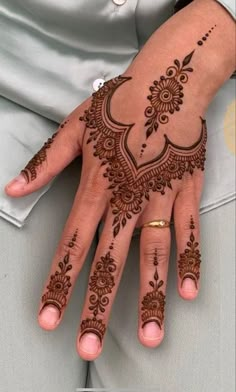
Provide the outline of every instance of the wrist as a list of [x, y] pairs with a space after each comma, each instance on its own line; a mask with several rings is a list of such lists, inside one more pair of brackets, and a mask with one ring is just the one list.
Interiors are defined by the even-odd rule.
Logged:
[[[173, 16], [166, 22], [152, 35], [129, 67], [126, 73], [145, 80], [149, 78], [148, 83], [152, 80], [157, 79], [160, 75], [164, 75], [165, 69], [172, 65], [174, 60], [177, 59], [181, 62], [185, 56], [194, 50], [194, 54], [189, 65], [193, 70], [188, 82], [188, 94], [191, 100], [195, 101], [205, 109], [223, 83], [231, 76], [235, 69], [235, 24], [234, 20], [227, 10], [215, 0], [195, 0]], [[201, 39], [208, 34], [206, 41]], [[198, 41], [202, 41], [202, 45], [198, 45]]]

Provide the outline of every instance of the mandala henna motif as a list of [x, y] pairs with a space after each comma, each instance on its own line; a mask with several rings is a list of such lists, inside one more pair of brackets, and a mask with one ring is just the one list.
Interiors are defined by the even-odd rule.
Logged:
[[198, 250], [199, 243], [195, 241], [195, 237], [194, 236], [193, 231], [195, 227], [192, 215], [190, 221], [190, 226], [191, 232], [190, 237], [190, 241], [187, 242], [187, 248], [183, 251], [185, 252], [180, 254], [180, 259], [178, 260], [179, 274], [179, 275], [181, 279], [181, 288], [183, 285], [183, 283], [186, 278], [192, 279], [195, 285], [196, 289], [198, 288], [197, 284], [200, 277], [200, 271], [201, 255], [199, 249]]
[[131, 219], [133, 215], [141, 212], [143, 200], [145, 199], [149, 200], [149, 191], [158, 192], [164, 196], [166, 187], [172, 188], [171, 181], [177, 179], [181, 179], [186, 172], [192, 174], [195, 169], [199, 169], [204, 170], [207, 135], [206, 121], [200, 117], [202, 127], [199, 139], [192, 145], [188, 147], [179, 146], [171, 142], [167, 135], [164, 135], [165, 143], [163, 150], [157, 157], [147, 162], [138, 165], [134, 157], [127, 144], [128, 135], [134, 124], [124, 124], [117, 121], [111, 116], [110, 105], [112, 96], [119, 86], [132, 78], [119, 76], [108, 81], [96, 92], [92, 94], [92, 102], [90, 107], [79, 120], [86, 122], [86, 127], [91, 129], [87, 142], [88, 143], [94, 142], [94, 156], [99, 158], [106, 167], [104, 173], [111, 185], [107, 188], [112, 190], [112, 196], [110, 202], [112, 208], [112, 212], [115, 216], [113, 222], [113, 233], [114, 237], [119, 233], [120, 229], [126, 225], [128, 219]]
[[165, 296], [161, 288], [164, 284], [163, 280], [159, 280], [158, 269], [157, 271], [158, 262], [157, 253], [157, 249], [155, 249], [154, 254], [154, 261], [153, 263], [155, 267], [155, 271], [153, 281], [150, 281], [149, 284], [152, 288], [152, 291], [149, 291], [144, 297], [142, 301], [142, 306], [141, 310], [143, 311], [141, 317], [143, 323], [142, 327], [149, 322], [153, 321], [157, 323], [161, 330], [164, 319], [165, 300]]
[[[47, 287], [48, 290], [42, 297], [43, 306], [41, 310], [46, 306], [51, 304], [55, 306], [59, 311], [61, 315], [62, 309], [66, 306], [67, 302], [67, 296], [69, 292], [71, 285], [71, 278], [67, 273], [72, 269], [72, 265], [70, 263], [70, 251], [69, 249], [62, 261], [61, 260], [58, 264], [60, 270], [55, 272], [55, 274], [51, 275], [49, 283]], [[77, 237], [78, 230], [76, 230], [71, 240], [68, 245], [69, 248], [74, 248]]]
[[33, 157], [28, 163], [24, 169], [20, 172], [25, 176], [28, 183], [31, 181], [35, 180], [37, 177], [37, 168], [46, 160], [47, 154], [47, 150], [50, 148], [53, 141], [57, 134], [57, 132], [45, 142], [43, 146]]
[[100, 314], [105, 312], [105, 308], [109, 303], [109, 299], [107, 295], [112, 293], [112, 289], [115, 285], [114, 279], [114, 275], [113, 275], [116, 270], [116, 265], [114, 259], [110, 255], [109, 251], [105, 256], [100, 259], [96, 264], [95, 270], [93, 274], [90, 278], [89, 286], [91, 291], [94, 293], [89, 298], [90, 305], [88, 310], [91, 310], [93, 314], [93, 318], [87, 318], [81, 322], [81, 336], [86, 333], [91, 332], [95, 334], [99, 337], [101, 342], [103, 338], [106, 330], [106, 327], [102, 320], [98, 318], [99, 314]]
[[176, 65], [168, 67], [166, 73], [167, 77], [162, 75], [159, 81], [154, 80], [153, 84], [150, 88], [151, 95], [146, 96], [150, 101], [151, 105], [146, 108], [144, 113], [147, 119], [145, 126], [148, 126], [146, 133], [147, 139], [153, 132], [157, 130], [159, 125], [158, 123], [165, 124], [169, 121], [169, 117], [166, 113], [172, 114], [176, 111], [180, 111], [180, 105], [183, 104], [183, 88], [182, 84], [188, 82], [188, 77], [187, 72], [193, 72], [193, 69], [189, 67], [186, 67], [189, 63], [194, 52], [193, 50], [191, 53], [184, 58], [181, 65], [179, 60], [175, 58], [174, 63]]

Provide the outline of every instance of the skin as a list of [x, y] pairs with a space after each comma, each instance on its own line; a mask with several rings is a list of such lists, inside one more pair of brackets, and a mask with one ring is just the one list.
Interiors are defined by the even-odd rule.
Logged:
[[[200, 250], [199, 204], [203, 185], [203, 171], [196, 167], [193, 172], [185, 171], [180, 179], [171, 179], [171, 186], [166, 186], [164, 194], [150, 190], [148, 197], [142, 200], [140, 211], [132, 215], [114, 234], [114, 207], [112, 203], [113, 190], [108, 188], [108, 179], [104, 175], [111, 162], [106, 162], [102, 166], [100, 156], [94, 156], [97, 140], [90, 140], [93, 129], [86, 120], [86, 113], [92, 105], [93, 97], [89, 97], [70, 114], [59, 127], [56, 137], [46, 150], [46, 157], [35, 167], [36, 173], [31, 179], [30, 170], [23, 172], [6, 186], [5, 191], [10, 197], [21, 197], [31, 193], [42, 187], [61, 171], [76, 157], [83, 154], [83, 164], [80, 184], [68, 219], [54, 256], [50, 272], [45, 284], [39, 306], [38, 322], [41, 327], [47, 330], [54, 330], [62, 319], [75, 282], [84, 262], [99, 221], [104, 218], [104, 228], [96, 252], [91, 271], [89, 285], [81, 317], [76, 345], [79, 355], [86, 360], [93, 360], [101, 354], [106, 330], [112, 306], [123, 270], [134, 228], [139, 227], [146, 222], [158, 219], [170, 220], [173, 211], [177, 246], [178, 290], [181, 297], [187, 300], [195, 299], [199, 291], [199, 274], [196, 280], [184, 278], [180, 270], [179, 261], [192, 243], [197, 243]], [[182, 147], [192, 146], [198, 139], [201, 131], [200, 118], [204, 119], [207, 108], [217, 91], [231, 75], [235, 69], [235, 46], [234, 37], [235, 23], [229, 13], [215, 0], [195, 0], [168, 20], [153, 34], [122, 76], [130, 79], [115, 90], [112, 97], [110, 111], [113, 118], [121, 124], [132, 124], [127, 141], [128, 148], [138, 165], [147, 163], [161, 153], [165, 145], [164, 133], [175, 144]], [[138, 336], [141, 343], [148, 347], [158, 347], [164, 336], [164, 307], [170, 247], [170, 228], [156, 229], [148, 227], [141, 230], [140, 241], [140, 284]], [[176, 59], [181, 61], [195, 50], [188, 65], [194, 71], [189, 71], [188, 80], [183, 86], [180, 109], [168, 114], [168, 121], [159, 121], [158, 112], [153, 120], [158, 122], [158, 127], [147, 134], [148, 124], [147, 107], [152, 105], [151, 95], [156, 91], [151, 89], [155, 80], [159, 81]], [[66, 281], [59, 273], [67, 274], [69, 284], [64, 285], [66, 299], [62, 300], [58, 306], [52, 303], [47, 303], [47, 299], [55, 295], [55, 279]], [[154, 313], [154, 321], [146, 312], [150, 304], [148, 300], [154, 289], [161, 291], [161, 298], [157, 295], [157, 306], [160, 306], [161, 313]], [[110, 259], [113, 267], [108, 270], [107, 264]], [[90, 321], [93, 317], [97, 318], [99, 324]], [[102, 284], [98, 286], [97, 281], [102, 278]], [[105, 287], [102, 291], [101, 286], [106, 280]]]

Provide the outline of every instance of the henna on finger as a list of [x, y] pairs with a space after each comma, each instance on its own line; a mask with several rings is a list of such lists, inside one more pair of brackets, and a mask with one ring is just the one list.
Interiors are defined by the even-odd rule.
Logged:
[[200, 270], [201, 256], [200, 252], [198, 248], [199, 247], [199, 243], [195, 241], [195, 237], [193, 231], [195, 228], [193, 217], [191, 215], [190, 220], [190, 230], [191, 228], [190, 238], [187, 243], [187, 247], [184, 252], [180, 254], [180, 257], [178, 261], [179, 275], [181, 279], [181, 288], [183, 285], [183, 283], [186, 278], [192, 279], [194, 283], [197, 291], [198, 287], [198, 283], [200, 276]]
[[[47, 157], [47, 152], [48, 150], [51, 146], [58, 132], [55, 132], [44, 144], [42, 148], [36, 153], [23, 170], [21, 170], [21, 174], [25, 176], [27, 183], [36, 179], [37, 177], [37, 170], [42, 164], [42, 163], [46, 161]], [[60, 124], [59, 128], [64, 128], [69, 121], [70, 120], [65, 120], [64, 122]]]
[[20, 172], [26, 177], [27, 183], [36, 179], [37, 177], [37, 169], [45, 160], [46, 162], [47, 154], [47, 150], [50, 148], [53, 141], [57, 134], [57, 132], [51, 136], [44, 144], [42, 148], [38, 151], [28, 163], [25, 168]]
[[[90, 278], [89, 289], [94, 293], [90, 295], [89, 300], [90, 305], [89, 310], [93, 312], [93, 317], [88, 317], [81, 322], [81, 334], [80, 339], [86, 333], [90, 332], [96, 334], [102, 343], [102, 341], [106, 331], [106, 326], [100, 316], [105, 312], [105, 308], [109, 303], [109, 299], [108, 294], [112, 294], [112, 290], [115, 285], [114, 276], [114, 272], [116, 271], [116, 267], [115, 260], [111, 256], [110, 251], [109, 251], [96, 262], [95, 269], [92, 276]], [[111, 248], [113, 248], [111, 244]]]
[[149, 281], [149, 285], [152, 287], [152, 291], [147, 292], [142, 301], [142, 309], [141, 307], [142, 313], [141, 318], [143, 323], [142, 328], [149, 322], [156, 322], [160, 329], [162, 329], [162, 325], [164, 320], [165, 300], [165, 296], [161, 288], [164, 284], [163, 280], [159, 280], [158, 267], [158, 260], [157, 249], [155, 248], [153, 256], [153, 260], [154, 270], [153, 280]]
[[78, 230], [77, 228], [71, 240], [68, 244], [69, 249], [66, 253], [62, 261], [59, 261], [58, 266], [58, 270], [50, 277], [50, 281], [47, 287], [48, 290], [43, 294], [42, 299], [43, 304], [40, 313], [44, 308], [45, 306], [49, 305], [53, 305], [59, 310], [60, 316], [63, 309], [66, 305], [70, 287], [72, 286], [71, 282], [71, 278], [68, 273], [72, 268], [72, 264], [70, 264], [70, 249], [74, 248], [77, 238]]

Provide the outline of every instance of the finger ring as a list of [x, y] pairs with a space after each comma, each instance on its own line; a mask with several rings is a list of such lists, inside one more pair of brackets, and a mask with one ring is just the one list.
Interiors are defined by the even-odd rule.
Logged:
[[146, 227], [161, 228], [166, 228], [170, 226], [170, 222], [166, 220], [162, 219], [161, 220], [157, 220], [148, 222], [143, 224], [142, 227], [142, 228]]

